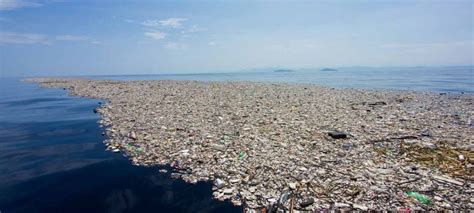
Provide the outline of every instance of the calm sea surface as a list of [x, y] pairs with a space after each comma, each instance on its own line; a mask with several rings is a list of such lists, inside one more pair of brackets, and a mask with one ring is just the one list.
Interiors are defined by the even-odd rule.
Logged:
[[163, 174], [157, 171], [163, 167], [146, 168], [131, 165], [127, 159], [119, 154], [104, 151], [102, 130], [97, 123], [99, 117], [93, 111], [101, 100], [87, 99], [66, 96], [66, 91], [59, 89], [45, 89], [33, 84], [21, 82], [16, 79], [0, 79], [0, 213], [23, 212], [185, 212], [242, 212], [241, 207], [235, 207], [229, 202], [221, 202], [212, 199], [211, 183], [188, 184], [181, 180], [171, 179], [169, 173]]
[[240, 73], [213, 73], [205, 74], [153, 75], [117, 76], [105, 76], [93, 77], [100, 79], [129, 80], [143, 80], [162, 79], [185, 80], [224, 81], [254, 81], [275, 82], [298, 83], [308, 83], [331, 87], [346, 88], [388, 89], [405, 90], [432, 91], [436, 92], [467, 93], [474, 93], [474, 67], [447, 67], [425, 68], [342, 68], [337, 71], [321, 71], [313, 69], [295, 70], [292, 72], [274, 72], [271, 70], [264, 70], [252, 72]]
[[[98, 115], [92, 112], [102, 100], [87, 99], [67, 96], [66, 91], [59, 89], [44, 89], [35, 84], [20, 82], [18, 78], [0, 78], [0, 213], [17, 212], [200, 212], [242, 212], [241, 207], [234, 207], [228, 202], [213, 201], [210, 183], [187, 184], [180, 180], [171, 179], [168, 175], [157, 172], [161, 167], [144, 168], [131, 165], [127, 159], [121, 155], [104, 151], [102, 129], [97, 125]], [[365, 68], [340, 69], [335, 72], [322, 72], [318, 70], [297, 70], [293, 72], [281, 72], [263, 71], [243, 73], [175, 75], [103, 76], [90, 77], [95, 79], [140, 80], [163, 79], [188, 80], [224, 81], [234, 80], [299, 83], [311, 83], [333, 87], [344, 87], [409, 90], [474, 94], [474, 76], [472, 67], [456, 67], [452, 68], [387, 68], [383, 69]]]

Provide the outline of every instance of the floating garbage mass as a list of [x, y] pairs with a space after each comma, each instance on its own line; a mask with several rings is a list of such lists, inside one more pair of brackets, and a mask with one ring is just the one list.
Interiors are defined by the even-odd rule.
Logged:
[[244, 205], [249, 209], [265, 209], [269, 212], [279, 209], [307, 211], [322, 209], [397, 210], [413, 210], [474, 209], [474, 154], [473, 95], [443, 95], [427, 92], [349, 89], [336, 89], [300, 84], [283, 84], [235, 82], [161, 81], [121, 81], [70, 79], [29, 79], [46, 87], [67, 88], [72, 95], [104, 99], [109, 101], [96, 109], [101, 115], [101, 124], [105, 126], [108, 138], [105, 143], [111, 151], [124, 153], [137, 165], [171, 164], [173, 176], [191, 183], [199, 181], [214, 181], [214, 198], [221, 200], [229, 199], [236, 205]]

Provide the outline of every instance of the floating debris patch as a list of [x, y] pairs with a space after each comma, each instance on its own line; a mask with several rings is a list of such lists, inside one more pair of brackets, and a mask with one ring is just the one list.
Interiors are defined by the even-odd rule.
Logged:
[[105, 143], [110, 151], [124, 153], [134, 164], [146, 166], [169, 164], [174, 171], [169, 171], [172, 178], [181, 178], [188, 182], [209, 181], [214, 182], [213, 195], [218, 200], [230, 199], [235, 205], [244, 205], [250, 209], [264, 209], [269, 212], [276, 210], [290, 210], [312, 211], [320, 209], [359, 210], [459, 210], [474, 209], [473, 188], [473, 127], [474, 103], [472, 95], [442, 95], [426, 92], [349, 89], [336, 89], [307, 85], [239, 82], [157, 81], [121, 81], [70, 79], [32, 79], [45, 87], [68, 88], [71, 95], [104, 99], [108, 101], [97, 108], [108, 137]]

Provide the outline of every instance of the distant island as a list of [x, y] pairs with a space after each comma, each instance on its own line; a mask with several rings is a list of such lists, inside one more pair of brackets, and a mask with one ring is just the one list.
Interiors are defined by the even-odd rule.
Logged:
[[337, 69], [329, 68], [322, 68], [324, 69], [320, 69], [320, 71], [337, 71]]
[[276, 69], [278, 70], [274, 70], [274, 72], [296, 72], [294, 70], [286, 69]]

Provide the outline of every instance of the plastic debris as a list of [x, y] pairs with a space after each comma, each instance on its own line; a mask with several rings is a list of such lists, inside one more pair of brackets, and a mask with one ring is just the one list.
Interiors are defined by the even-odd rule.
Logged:
[[231, 188], [227, 188], [229, 189], [224, 189], [223, 193], [224, 191], [224, 194], [232, 194], [233, 193], [233, 189]]
[[214, 150], [221, 151], [225, 151], [226, 148], [225, 145], [219, 144], [214, 144], [213, 147]]
[[353, 204], [353, 206], [352, 204], [353, 208], [362, 210], [363, 211], [367, 211], [369, 208], [367, 206], [359, 204]]
[[222, 180], [218, 178], [216, 180], [215, 178], [214, 184], [216, 187], [220, 189], [221, 188], [225, 186], [225, 182]]
[[303, 200], [302, 200], [300, 204], [300, 206], [304, 208], [313, 204], [314, 203], [314, 199], [312, 198], [308, 198]]
[[453, 184], [461, 186], [465, 184], [464, 183], [460, 181], [452, 179], [452, 178], [445, 177], [441, 176], [434, 175], [432, 176], [435, 180], [439, 181]]
[[241, 160], [246, 157], [246, 153], [242, 151], [239, 153], [239, 160]]
[[336, 131], [334, 132], [329, 132], [328, 135], [333, 138], [336, 139], [340, 139], [347, 138], [348, 134], [344, 132]]
[[420, 202], [424, 204], [428, 205], [432, 204], [432, 201], [426, 196], [422, 194], [415, 192], [407, 192], [406, 194], [411, 197], [414, 198]]
[[289, 199], [291, 194], [289, 191], [284, 191], [280, 196], [278, 200], [278, 205], [281, 206], [285, 205]]
[[137, 138], [136, 133], [132, 131], [130, 134], [130, 138], [132, 138], [134, 140], [138, 139]]
[[292, 182], [294, 183], [289, 183], [288, 185], [291, 190], [295, 190], [297, 186], [297, 183], [296, 183]]
[[[406, 189], [418, 192], [429, 192], [433, 205], [425, 205], [421, 202], [410, 203], [410, 208], [423, 211], [453, 209], [474, 209], [471, 180], [473, 176], [472, 114], [473, 98], [471, 94], [442, 96], [428, 92], [352, 89], [335, 89], [310, 85], [242, 82], [156, 81], [131, 81], [38, 79], [44, 87], [69, 88], [72, 95], [108, 100], [97, 109], [101, 116], [100, 125], [105, 127], [107, 150], [122, 152], [129, 157], [133, 164], [144, 166], [166, 165], [171, 164], [172, 176], [190, 183], [220, 179], [219, 185], [214, 182], [213, 195], [218, 200], [229, 200], [236, 205], [244, 204], [251, 209], [273, 206], [289, 183], [297, 183], [296, 190], [291, 190], [280, 203], [279, 210], [305, 207], [306, 198], [314, 198], [314, 203], [303, 209], [310, 211], [334, 207], [343, 208], [384, 210], [398, 208], [407, 201]], [[232, 189], [231, 193], [223, 193], [226, 188]], [[342, 135], [333, 130], [345, 130]]]
[[171, 161], [170, 167], [174, 168], [175, 169], [179, 169], [180, 168], [179, 163], [178, 161], [173, 161], [172, 163]]

